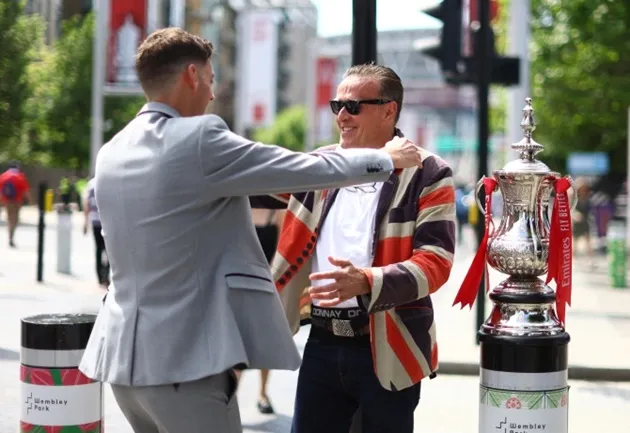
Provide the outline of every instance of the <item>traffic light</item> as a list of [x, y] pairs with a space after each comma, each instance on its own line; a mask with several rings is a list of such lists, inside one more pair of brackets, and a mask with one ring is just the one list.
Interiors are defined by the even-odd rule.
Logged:
[[277, 69], [277, 81], [276, 86], [277, 90], [276, 103], [276, 112], [279, 113], [290, 105], [289, 92], [289, 88], [291, 77], [291, 45], [289, 27], [290, 23], [287, 15], [285, 14], [278, 24], [278, 46]]
[[[490, 83], [505, 86], [509, 86], [518, 85], [520, 81], [520, 59], [517, 57], [511, 57], [499, 56], [495, 47], [495, 37], [494, 32], [490, 26], [489, 33], [488, 51], [490, 59]], [[461, 77], [460, 83], [476, 83], [477, 77], [477, 64], [478, 60], [473, 56], [464, 58], [465, 70]], [[477, 52], [476, 48], [479, 42], [479, 32], [473, 32], [473, 53]]]
[[458, 66], [461, 60], [462, 32], [462, 0], [443, 0], [438, 4], [429, 8], [424, 9], [421, 11], [443, 22], [443, 25], [438, 43], [439, 44], [421, 49], [422, 53], [437, 60], [440, 64], [446, 82], [454, 84], [459, 82], [460, 72]]

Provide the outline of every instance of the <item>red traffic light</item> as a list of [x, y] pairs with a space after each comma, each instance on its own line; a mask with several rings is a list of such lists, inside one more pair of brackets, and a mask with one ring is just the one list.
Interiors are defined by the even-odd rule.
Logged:
[[490, 21], [492, 21], [498, 16], [499, 8], [499, 0], [469, 0], [469, 4], [470, 20], [471, 23], [478, 20], [478, 1], [489, 1], [490, 9]]

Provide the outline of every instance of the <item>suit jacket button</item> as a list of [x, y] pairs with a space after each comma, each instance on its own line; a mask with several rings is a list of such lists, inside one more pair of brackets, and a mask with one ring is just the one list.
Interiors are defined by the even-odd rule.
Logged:
[[303, 264], [303, 259], [302, 257], [298, 257], [296, 260], [297, 264], [299, 265]]
[[280, 285], [284, 286], [286, 284], [286, 280], [284, 278], [280, 278], [278, 281]]
[[307, 256], [308, 258], [309, 252], [308, 250], [307, 250], [303, 250], [302, 255], [302, 256], [306, 258]]
[[295, 271], [299, 268], [295, 265], [291, 265], [291, 270], [293, 271]]
[[310, 250], [311, 249], [313, 248], [313, 244], [309, 242], [308, 244], [307, 242], [306, 248]]
[[289, 271], [288, 271], [284, 273], [284, 277], [288, 279], [291, 277], [292, 273]]

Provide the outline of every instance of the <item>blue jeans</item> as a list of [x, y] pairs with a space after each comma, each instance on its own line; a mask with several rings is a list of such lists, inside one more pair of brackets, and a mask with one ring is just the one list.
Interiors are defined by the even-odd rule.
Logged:
[[374, 371], [369, 342], [365, 344], [341, 345], [322, 341], [311, 336], [305, 346], [302, 365], [299, 372], [293, 422], [291, 433], [348, 433], [354, 413], [361, 407], [362, 433], [382, 433], [386, 432], [413, 433], [414, 423], [414, 411], [420, 399], [420, 383], [400, 391], [388, 391], [381, 386]]

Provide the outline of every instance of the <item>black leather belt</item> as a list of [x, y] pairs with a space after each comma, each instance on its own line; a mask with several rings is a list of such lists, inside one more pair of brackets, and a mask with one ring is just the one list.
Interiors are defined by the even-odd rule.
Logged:
[[321, 308], [313, 305], [311, 308], [311, 326], [324, 329], [336, 336], [352, 338], [369, 335], [369, 318], [367, 314], [359, 308]]

